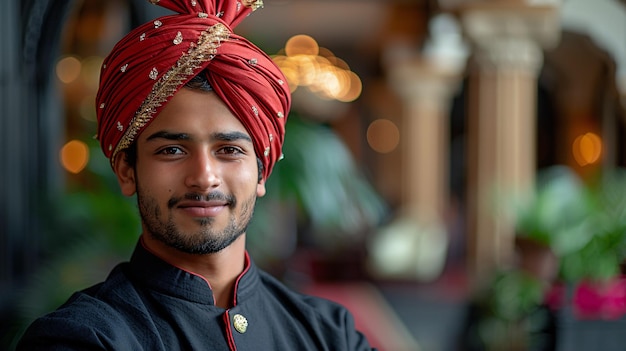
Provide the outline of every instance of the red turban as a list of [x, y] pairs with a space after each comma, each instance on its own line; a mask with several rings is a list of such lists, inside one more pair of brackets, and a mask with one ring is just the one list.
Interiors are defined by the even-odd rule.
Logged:
[[291, 101], [290, 92], [283, 74], [268, 55], [243, 37], [233, 33], [232, 29], [253, 11], [262, 6], [262, 1], [256, 0], [148, 0], [153, 3], [177, 12], [177, 14], [160, 17], [133, 30], [120, 41], [104, 61], [101, 71], [99, 90], [96, 99], [98, 126], [98, 138], [105, 155], [113, 161], [117, 153], [127, 148], [161, 110], [178, 90], [193, 77], [201, 73], [205, 74], [213, 89], [245, 127], [253, 140], [256, 154], [264, 164], [263, 179], [268, 177], [275, 163], [281, 158], [285, 124]]

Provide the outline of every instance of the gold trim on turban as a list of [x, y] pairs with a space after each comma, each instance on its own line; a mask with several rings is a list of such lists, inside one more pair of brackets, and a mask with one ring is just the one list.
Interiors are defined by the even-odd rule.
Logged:
[[264, 5], [262, 0], [242, 0], [242, 4], [243, 2], [244, 6], [249, 7], [254, 11], [255, 11], [260, 8], [263, 8]]
[[189, 79], [195, 74], [197, 69], [202, 66], [202, 63], [212, 60], [222, 42], [228, 40], [230, 36], [230, 30], [221, 22], [210, 27], [202, 33], [196, 44], [192, 43], [187, 53], [183, 54], [173, 67], [172, 67], [155, 82], [150, 93], [143, 102], [134, 117], [121, 139], [118, 143], [110, 159], [112, 165], [117, 154], [131, 145], [137, 134], [154, 116], [158, 107], [159, 107], [175, 94], [178, 89]]

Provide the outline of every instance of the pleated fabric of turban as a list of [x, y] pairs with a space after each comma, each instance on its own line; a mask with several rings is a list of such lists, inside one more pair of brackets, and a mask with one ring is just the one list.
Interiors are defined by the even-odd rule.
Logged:
[[98, 129], [97, 137], [105, 154], [112, 162], [118, 153], [131, 145], [135, 139], [159, 113], [177, 91], [196, 75], [205, 73], [213, 89], [245, 127], [253, 140], [256, 154], [261, 160], [264, 166], [262, 177], [267, 180], [274, 165], [282, 156], [285, 125], [291, 102], [290, 92], [283, 74], [267, 54], [243, 37], [233, 33], [233, 28], [253, 11], [263, 6], [261, 1], [247, 0], [148, 0], [154, 4], [160, 5], [177, 13], [159, 18], [134, 29], [119, 42], [105, 59], [101, 71], [99, 89], [96, 98]]

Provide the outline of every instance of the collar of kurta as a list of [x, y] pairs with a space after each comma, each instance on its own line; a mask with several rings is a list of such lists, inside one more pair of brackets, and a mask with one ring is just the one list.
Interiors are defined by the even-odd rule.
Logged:
[[[215, 301], [212, 289], [209, 282], [203, 277], [170, 264], [159, 257], [146, 248], [141, 238], [130, 259], [130, 271], [134, 278], [149, 288], [173, 297], [200, 304], [215, 305]], [[232, 307], [236, 306], [239, 302], [247, 300], [257, 290], [260, 279], [258, 270], [246, 251], [244, 271], [237, 277], [233, 296]]]

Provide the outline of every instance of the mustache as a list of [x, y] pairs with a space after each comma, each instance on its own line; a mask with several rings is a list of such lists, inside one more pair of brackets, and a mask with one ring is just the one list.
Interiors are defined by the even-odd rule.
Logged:
[[217, 191], [206, 194], [194, 193], [187, 193], [180, 197], [172, 197], [168, 202], [168, 208], [172, 208], [176, 206], [180, 202], [184, 200], [201, 201], [222, 201], [227, 203], [229, 207], [234, 207], [236, 204], [236, 198], [232, 195], [228, 195], [218, 191]]

